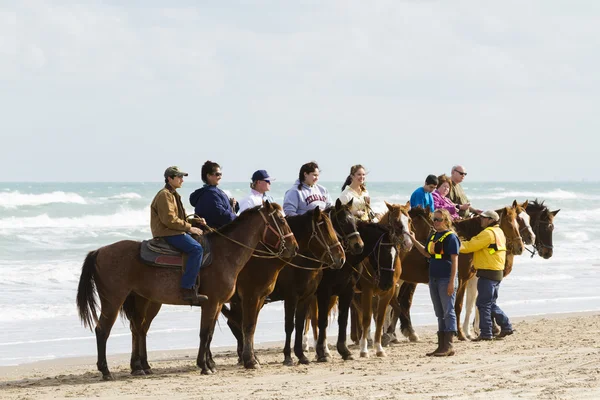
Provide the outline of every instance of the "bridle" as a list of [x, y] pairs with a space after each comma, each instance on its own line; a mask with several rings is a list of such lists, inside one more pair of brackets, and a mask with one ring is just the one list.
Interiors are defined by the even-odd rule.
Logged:
[[310, 237], [308, 243], [307, 247], [315, 257], [318, 257], [315, 253], [310, 247], [311, 241], [316, 240], [322, 247], [324, 249], [322, 254], [317, 258], [309, 257], [299, 253], [297, 255], [303, 258], [322, 264], [326, 264], [325, 258], [328, 258], [331, 262], [324, 267], [320, 268], [332, 268], [335, 263], [335, 259], [332, 252], [333, 249], [339, 246], [343, 251], [343, 247], [337, 238], [337, 234], [335, 242], [331, 245], [328, 245], [325, 235], [323, 232], [322, 227], [325, 223], [325, 221], [321, 221], [317, 223], [312, 218], [312, 232]]
[[[364, 258], [368, 260], [371, 255], [375, 254], [375, 260], [374, 271], [374, 275], [369, 272], [368, 269], [361, 269], [361, 271], [356, 271], [361, 274], [366, 278], [362, 272], [363, 270], [369, 275], [372, 282], [373, 286], [378, 286], [380, 281], [382, 271], [392, 272], [392, 275], [395, 271], [395, 256], [392, 262], [391, 268], [387, 268], [382, 266], [380, 261], [381, 257], [381, 251], [382, 246], [389, 246], [395, 249], [396, 245], [393, 241], [387, 242], [382, 241], [387, 233], [392, 239], [390, 231], [385, 231], [379, 238], [375, 244], [372, 251]], [[386, 226], [382, 228], [387, 230]]]
[[535, 241], [533, 247], [533, 251], [526, 249], [531, 253], [531, 257], [535, 256], [536, 250], [539, 254], [540, 247], [548, 249], [553, 250], [553, 245], [548, 245], [544, 243], [539, 233], [540, 229], [540, 225], [544, 225], [549, 226], [554, 223], [550, 221], [541, 221], [541, 213], [545, 210], [541, 210], [538, 214], [533, 226], [533, 231], [535, 235]]
[[[258, 211], [265, 223], [265, 227], [263, 233], [262, 239], [259, 243], [263, 244], [269, 251], [266, 253], [273, 257], [280, 257], [286, 249], [285, 240], [286, 238], [294, 236], [293, 232], [287, 233], [289, 234], [284, 234], [275, 217], [275, 213], [280, 212], [276, 209], [275, 209], [267, 215], [273, 221], [273, 225], [270, 224], [268, 219], [265, 216], [261, 207]], [[266, 236], [269, 231], [273, 232], [277, 237], [277, 242], [273, 245], [267, 243]], [[278, 249], [277, 254], [270, 250], [270, 247]], [[255, 249], [255, 252], [263, 252], [263, 251]], [[261, 257], [260, 256], [252, 254], [257, 257]], [[272, 228], [274, 224], [275, 228]]]
[[[337, 229], [335, 229], [337, 237], [342, 241], [342, 246], [345, 251], [348, 250], [349, 243], [349, 239], [355, 236], [359, 236], [360, 238], [360, 233], [356, 230], [352, 231], [354, 232], [346, 233], [344, 230], [338, 216], [343, 210], [339, 210], [329, 209], [329, 217], [337, 223]], [[338, 231], [338, 228], [341, 232], [341, 235]]]

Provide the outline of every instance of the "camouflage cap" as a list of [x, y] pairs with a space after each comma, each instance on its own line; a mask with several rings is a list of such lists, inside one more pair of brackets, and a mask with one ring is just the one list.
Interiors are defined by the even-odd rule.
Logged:
[[170, 177], [177, 176], [181, 177], [184, 176], [188, 176], [188, 173], [182, 171], [176, 166], [170, 166], [165, 170], [164, 175], [165, 178]]

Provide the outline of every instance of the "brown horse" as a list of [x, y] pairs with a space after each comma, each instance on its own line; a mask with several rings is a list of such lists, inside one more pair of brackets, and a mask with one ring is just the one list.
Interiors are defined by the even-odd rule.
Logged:
[[[241, 271], [236, 286], [236, 293], [230, 301], [230, 309], [224, 306], [222, 312], [227, 318], [228, 324], [237, 340], [238, 354], [240, 360], [246, 368], [256, 368], [260, 365], [254, 353], [254, 335], [259, 312], [263, 305], [266, 297], [272, 293], [280, 271], [284, 266], [289, 265], [296, 268], [317, 271], [324, 267], [341, 268], [345, 261], [345, 253], [338, 239], [330, 218], [327, 212], [323, 212], [318, 207], [302, 215], [285, 217], [300, 247], [300, 252], [294, 259], [262, 259], [252, 258]], [[341, 207], [337, 210], [331, 210], [335, 220], [337, 212], [341, 212]]]
[[526, 207], [527, 214], [531, 217], [531, 225], [535, 234], [535, 243], [534, 248], [542, 258], [547, 259], [552, 258], [553, 250], [552, 233], [554, 229], [554, 225], [553, 221], [555, 216], [561, 210], [551, 211], [545, 206], [543, 201], [539, 202], [537, 199], [528, 204]]
[[[164, 304], [187, 305], [180, 293], [181, 270], [151, 267], [140, 261], [140, 242], [127, 240], [115, 243], [90, 252], [84, 261], [77, 294], [77, 304], [81, 321], [91, 329], [94, 322], [97, 341], [98, 359], [97, 366], [106, 381], [113, 379], [106, 362], [106, 343], [120, 308], [131, 292], [147, 301], [137, 303], [136, 311], [147, 309], [153, 304]], [[222, 306], [234, 293], [237, 276], [261, 240], [268, 242], [268, 236], [275, 237], [280, 251], [274, 250], [272, 254], [289, 257], [295, 254], [298, 246], [278, 204], [266, 203], [262, 206], [256, 207], [245, 212], [238, 218], [215, 233], [207, 234], [213, 251], [212, 265], [201, 269], [200, 292], [208, 296], [208, 300], [203, 304], [200, 333], [200, 345], [197, 364], [205, 375], [214, 372], [214, 362], [209, 348], [216, 320]], [[143, 321], [138, 319], [132, 335], [135, 347], [146, 349]], [[97, 316], [96, 290], [100, 299], [100, 317]]]
[[381, 266], [375, 268], [368, 257], [363, 262], [363, 267], [356, 287], [360, 289], [360, 317], [356, 327], [360, 333], [360, 357], [368, 357], [368, 338], [370, 333], [371, 319], [373, 315], [373, 299], [376, 304], [376, 327], [373, 342], [377, 357], [385, 357], [386, 355], [381, 343], [383, 326], [385, 314], [390, 301], [395, 294], [396, 286], [402, 272], [401, 261], [410, 251], [412, 247], [412, 242], [408, 233], [412, 228], [409, 214], [410, 202], [403, 205], [385, 203], [389, 210], [381, 217], [379, 225], [389, 228], [391, 241], [400, 250], [399, 254], [395, 257], [391, 285], [384, 288], [380, 287], [379, 276], [385, 268]]

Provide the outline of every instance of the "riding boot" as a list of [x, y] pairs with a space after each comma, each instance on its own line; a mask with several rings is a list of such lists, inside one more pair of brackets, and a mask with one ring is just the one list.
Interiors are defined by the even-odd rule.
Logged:
[[437, 332], [438, 343], [437, 341], [438, 346], [434, 351], [427, 353], [426, 352], [426, 356], [432, 356], [436, 353], [441, 350], [444, 334], [444, 332], [440, 332]]
[[437, 352], [432, 355], [439, 357], [449, 356], [453, 356], [455, 353], [452, 343], [453, 343], [454, 332], [443, 332], [443, 345], [441, 349]]
[[188, 303], [188, 302], [192, 305], [196, 306], [200, 306], [209, 299], [204, 295], [198, 295], [196, 287], [192, 288], [181, 288], [182, 297], [184, 302]]

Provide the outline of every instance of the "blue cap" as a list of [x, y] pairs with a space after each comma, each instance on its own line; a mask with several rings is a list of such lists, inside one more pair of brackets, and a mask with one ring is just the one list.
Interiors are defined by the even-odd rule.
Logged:
[[253, 181], [263, 180], [264, 181], [271, 181], [275, 180], [274, 178], [270, 177], [266, 170], [258, 170], [254, 172], [251, 179]]

